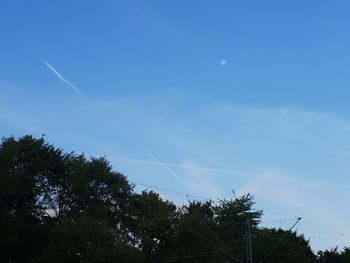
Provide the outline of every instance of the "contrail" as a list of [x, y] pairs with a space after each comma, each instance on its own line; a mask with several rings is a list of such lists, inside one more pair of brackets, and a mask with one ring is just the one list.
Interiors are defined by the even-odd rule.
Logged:
[[256, 177], [262, 175], [259, 173], [255, 173], [243, 172], [225, 169], [212, 168], [208, 167], [198, 166], [184, 165], [173, 163], [167, 163], [163, 162], [161, 163], [153, 156], [152, 158], [152, 154], [151, 154], [147, 152], [151, 157], [154, 161], [149, 161], [137, 159], [124, 158], [116, 157], [111, 157], [109, 158], [121, 161], [138, 163], [142, 164], [155, 165], [161, 165], [162, 163], [163, 168], [165, 166], [169, 169], [168, 167], [172, 167], [188, 169], [199, 170], [205, 170], [203, 171], [222, 173], [237, 175], [246, 176], [251, 176]]
[[[70, 87], [81, 97], [83, 97], [83, 95], [79, 88], [70, 82], [61, 75], [52, 65], [45, 61], [44, 62], [44, 63], [59, 79], [64, 83]], [[109, 121], [111, 125], [120, 130], [122, 130], [122, 128], [119, 124], [114, 121], [112, 117], [107, 116], [108, 120], [108, 123]], [[87, 98], [84, 96], [86, 100], [87, 103], [91, 103], [91, 101]]]
[[[113, 156], [109, 157], [110, 159], [125, 162], [129, 162], [142, 164], [153, 165], [160, 165], [163, 167], [165, 166], [167, 170], [171, 168], [168, 167], [173, 167], [185, 169], [201, 170], [203, 171], [219, 173], [224, 174], [229, 174], [239, 176], [245, 176], [254, 177], [256, 178], [262, 176], [265, 172], [257, 173], [237, 171], [228, 169], [213, 168], [202, 166], [182, 165], [182, 164], [162, 162], [158, 161], [153, 155], [148, 152], [146, 153], [151, 156], [151, 158], [155, 161], [149, 161], [145, 160], [128, 158], [124, 158]], [[300, 179], [287, 176], [281, 176], [277, 175], [273, 177], [276, 179], [287, 181], [292, 181], [302, 183], [313, 183], [316, 181], [312, 180]], [[325, 183], [327, 182], [319, 181], [317, 182], [321, 183]]]
[[151, 153], [147, 151], [146, 152], [155, 162], [156, 163], [161, 166], [171, 174], [178, 180], [183, 184], [186, 185], [186, 182], [181, 178], [174, 172], [168, 167], [167, 166], [166, 164], [161, 162]]
[[81, 95], [82, 94], [78, 87], [77, 87], [66, 79], [51, 65], [45, 61], [44, 62], [44, 63], [58, 78], [64, 83], [70, 87], [79, 95]]

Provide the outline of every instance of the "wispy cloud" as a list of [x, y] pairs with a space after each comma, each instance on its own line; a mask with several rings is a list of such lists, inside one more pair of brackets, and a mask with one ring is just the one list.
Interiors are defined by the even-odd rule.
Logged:
[[[65, 143], [67, 136], [58, 133], [57, 124], [52, 122], [51, 115], [61, 116], [74, 141], [74, 147], [81, 145], [80, 150], [94, 154], [106, 155], [116, 167], [133, 179], [181, 192], [186, 192], [206, 197], [230, 197], [232, 188], [239, 194], [250, 192], [256, 196], [257, 205], [265, 209], [314, 218], [318, 222], [336, 228], [346, 228], [350, 213], [345, 208], [347, 199], [343, 197], [349, 192], [348, 172], [350, 168], [347, 149], [350, 149], [348, 137], [350, 130], [350, 120], [332, 113], [311, 111], [293, 107], [266, 108], [216, 102], [209, 98], [197, 99], [198, 94], [186, 96], [164, 112], [162, 107], [169, 102], [171, 95], [154, 94], [150, 93], [147, 98], [139, 97], [120, 97], [100, 102], [85, 100], [75, 104], [78, 118], [74, 119], [70, 111], [52, 103], [40, 104], [39, 109], [35, 114], [30, 112], [25, 116], [28, 120], [35, 120], [38, 112], [48, 112], [47, 117], [43, 116], [43, 120], [52, 125], [47, 131]], [[336, 236], [319, 241], [318, 233], [306, 232], [317, 248], [339, 245], [339, 240]], [[137, 156], [144, 150], [155, 146], [162, 156], [149, 155], [145, 158], [134, 159], [118, 158], [125, 156]], [[174, 180], [159, 180], [155, 167], [166, 170]], [[83, 134], [78, 132], [84, 123], [94, 123]], [[116, 134], [119, 124], [111, 125], [115, 119], [122, 124], [123, 132]], [[15, 96], [10, 97], [17, 99], [15, 105], [25, 105], [28, 109], [28, 100], [24, 103]], [[201, 104], [189, 108], [182, 105], [191, 105], [194, 100]], [[162, 112], [162, 118], [158, 118], [157, 112]], [[4, 99], [0, 96], [1, 103]]]
[[79, 88], [73, 84], [65, 78], [51, 65], [45, 61], [44, 62], [44, 63], [58, 78], [64, 83], [73, 89], [78, 95], [82, 95], [82, 94]]
[[[345, 210], [338, 209], [334, 204], [334, 199], [338, 201], [338, 205], [345, 207], [347, 201], [343, 199], [344, 193], [349, 192], [349, 187], [340, 183], [327, 182], [315, 180], [306, 184], [298, 181], [289, 181], [281, 180], [284, 176], [276, 172], [267, 172], [253, 180], [249, 181], [238, 190], [238, 195], [251, 193], [255, 195], [260, 204], [267, 203], [279, 211], [284, 211], [290, 215], [296, 215], [301, 216], [305, 219], [302, 223], [299, 230], [312, 240], [312, 242], [318, 242], [318, 246], [324, 248], [341, 244], [344, 245], [349, 245], [349, 238], [348, 233], [339, 226], [345, 225], [347, 219]], [[321, 242], [318, 239], [317, 233], [324, 233], [328, 231], [335, 236]], [[312, 231], [317, 230], [316, 234]], [[310, 219], [314, 218], [316, 222]]]
[[[250, 193], [256, 195], [260, 199], [265, 199], [275, 203], [279, 203], [293, 207], [301, 208], [305, 206], [305, 201], [300, 198], [300, 189], [305, 188], [305, 184], [301, 182], [293, 181], [289, 181], [285, 180], [285, 176], [283, 176], [275, 172], [267, 172], [262, 174], [253, 180], [249, 181], [242, 187], [238, 190], [237, 195], [240, 196], [244, 194]], [[316, 186], [320, 182], [315, 181], [312, 186]]]

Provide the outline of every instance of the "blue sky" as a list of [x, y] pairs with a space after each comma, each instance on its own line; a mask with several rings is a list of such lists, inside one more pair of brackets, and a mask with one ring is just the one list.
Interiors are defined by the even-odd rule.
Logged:
[[[350, 109], [348, 105], [350, 77], [349, 1], [343, 1], [158, 1], [4, 1], [0, 5], [0, 136], [32, 134], [39, 136], [44, 133], [49, 141], [68, 151], [73, 150], [95, 156], [106, 155], [116, 169], [126, 174], [130, 180], [209, 198], [231, 198], [233, 188], [237, 194], [252, 192], [256, 197], [257, 207], [266, 210], [265, 222], [302, 216], [306, 219], [298, 223], [298, 231], [310, 239], [314, 250], [350, 244], [350, 232], [347, 232], [349, 212], [346, 199], [350, 189]], [[186, 197], [165, 191], [158, 192], [180, 205], [186, 201]], [[287, 227], [293, 225], [291, 220], [269, 225]]]

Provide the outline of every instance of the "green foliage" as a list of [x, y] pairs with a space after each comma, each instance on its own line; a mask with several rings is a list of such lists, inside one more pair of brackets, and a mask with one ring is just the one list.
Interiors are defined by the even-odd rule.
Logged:
[[17, 141], [12, 137], [3, 140], [0, 146], [0, 262], [30, 262], [30, 260], [39, 254], [47, 228], [47, 226], [40, 223], [47, 219], [47, 208], [43, 196], [45, 192], [43, 185], [47, 177], [52, 173], [60, 171], [61, 166], [60, 159], [61, 151], [45, 143], [44, 138], [36, 139], [30, 136], [26, 136]]
[[332, 248], [328, 250], [322, 251], [317, 252], [318, 262], [323, 263], [346, 263], [350, 262], [350, 247], [344, 247], [343, 251], [341, 252], [339, 252], [337, 246], [336, 248]]
[[262, 228], [255, 232], [254, 239], [254, 259], [259, 263], [263, 258], [265, 262], [278, 263], [311, 262], [315, 262], [316, 258], [312, 251], [308, 240], [305, 239], [303, 235], [299, 235], [295, 232], [287, 231], [280, 229], [274, 229]]
[[215, 221], [215, 217], [213, 203], [210, 201], [203, 202], [193, 201], [182, 207], [176, 233], [175, 242], [172, 256], [170, 258], [170, 262], [225, 262], [225, 256], [222, 256], [220, 252], [209, 242], [205, 239], [207, 238], [216, 242], [221, 242], [216, 235], [218, 227]]
[[[59, 235], [66, 228], [59, 228], [67, 225], [67, 221], [71, 223], [70, 228], [78, 231], [84, 226], [79, 223], [81, 218], [87, 218], [103, 224], [113, 231], [113, 242], [122, 242], [125, 237], [125, 220], [126, 208], [129, 204], [133, 188], [122, 174], [114, 172], [108, 162], [103, 158], [87, 160], [83, 155], [76, 155], [72, 153], [63, 154], [61, 150], [47, 144], [43, 138], [36, 139], [31, 136], [25, 136], [17, 140], [12, 137], [3, 139], [0, 148], [0, 262], [32, 262], [37, 258], [41, 258], [43, 253], [47, 256], [53, 255], [63, 259], [63, 255], [70, 257], [67, 261], [73, 260], [72, 255], [65, 252], [64, 247], [56, 245], [47, 248], [47, 245], [57, 238], [57, 243], [63, 235]], [[70, 234], [73, 230], [67, 233], [67, 237], [73, 240], [75, 236]], [[109, 253], [116, 253], [114, 247]], [[74, 241], [69, 244], [80, 245]], [[121, 247], [128, 247], [127, 242]], [[70, 243], [64, 240], [64, 244]], [[53, 261], [54, 257], [47, 261]], [[107, 257], [108, 253], [103, 253]]]
[[48, 246], [43, 255], [37, 262], [57, 262], [75, 263], [96, 262], [100, 263], [121, 262], [140, 262], [142, 258], [140, 253], [135, 249], [120, 242], [116, 242], [115, 237], [114, 230], [105, 223], [105, 222], [85, 217], [84, 217], [73, 220], [64, 220], [55, 225], [51, 232], [51, 238]]
[[341, 256], [337, 250], [337, 248], [332, 249], [318, 252], [318, 261], [321, 263], [341, 263]]
[[168, 201], [163, 201], [158, 194], [152, 191], [144, 191], [140, 194], [135, 194], [129, 207], [129, 214], [130, 218], [129, 225], [129, 232], [132, 237], [133, 244], [141, 250], [146, 257], [146, 262], [162, 262], [164, 259], [164, 252], [171, 248], [172, 242], [174, 235], [174, 229], [178, 216], [175, 205]]
[[246, 222], [249, 219], [253, 228], [257, 226], [260, 221], [260, 218], [262, 214], [262, 211], [257, 211], [253, 209], [254, 204], [254, 197], [249, 194], [241, 196], [243, 197], [236, 198], [229, 200], [220, 200], [219, 205], [215, 207], [215, 212], [217, 216], [217, 220], [219, 224], [226, 228], [230, 232], [227, 234], [230, 234], [242, 236], [242, 230], [241, 232], [242, 227]]
[[24, 136], [18, 139], [11, 137], [3, 139], [0, 145], [0, 262], [9, 263], [31, 262], [35, 263], [52, 262], [92, 263], [135, 262], [169, 262], [220, 263], [245, 261], [247, 221], [251, 224], [254, 263], [268, 256], [264, 262], [278, 263], [309, 262], [345, 263], [350, 261], [350, 248], [345, 248], [341, 253], [336, 249], [321, 251], [314, 255], [307, 240], [301, 235], [279, 229], [257, 228], [263, 211], [254, 209], [254, 197], [249, 194], [227, 200], [221, 200], [216, 204], [211, 201], [193, 201], [178, 209], [172, 202], [164, 200], [156, 193], [152, 191], [135, 192], [123, 174], [115, 172], [105, 158], [89, 158], [73, 153], [67, 153], [47, 143], [43, 137]]
[[345, 247], [341, 253], [341, 257], [342, 263], [350, 262], [350, 247]]
[[254, 203], [254, 196], [248, 194], [241, 197], [228, 200], [220, 200], [219, 205], [215, 207], [216, 218], [222, 238], [230, 249], [231, 252], [235, 254], [240, 258], [245, 258], [246, 252], [246, 231], [248, 219], [252, 229], [252, 234], [255, 231], [262, 215], [262, 211], [258, 211], [253, 209]]

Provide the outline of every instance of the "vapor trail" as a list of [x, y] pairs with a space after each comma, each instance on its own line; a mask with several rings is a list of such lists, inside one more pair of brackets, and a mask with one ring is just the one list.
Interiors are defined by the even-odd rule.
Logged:
[[77, 87], [66, 79], [51, 65], [45, 61], [44, 62], [44, 63], [58, 78], [64, 83], [70, 87], [79, 95], [81, 95], [81, 92], [78, 87]]
[[162, 165], [164, 168], [164, 165], [169, 169], [168, 167], [174, 167], [188, 169], [198, 170], [202, 170], [212, 172], [223, 173], [236, 175], [247, 176], [251, 176], [256, 177], [262, 175], [258, 173], [253, 173], [236, 171], [232, 170], [224, 169], [212, 168], [200, 166], [183, 165], [174, 163], [166, 163], [164, 162], [160, 163], [153, 155], [148, 152], [147, 152], [154, 161], [149, 161], [137, 159], [124, 158], [116, 157], [111, 157], [111, 159], [113, 159], [121, 161], [138, 163], [142, 164], [155, 165]]
[[153, 154], [147, 151], [146, 152], [155, 162], [157, 164], [161, 166], [171, 174], [178, 180], [183, 184], [186, 185], [186, 182], [181, 178], [173, 171], [164, 163], [160, 162]]

